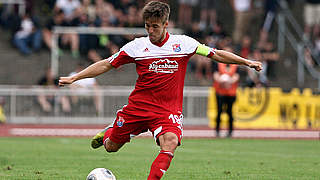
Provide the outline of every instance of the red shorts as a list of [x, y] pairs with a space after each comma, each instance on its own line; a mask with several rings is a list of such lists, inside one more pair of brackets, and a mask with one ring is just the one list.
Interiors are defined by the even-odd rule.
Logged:
[[113, 123], [113, 129], [109, 139], [113, 142], [120, 144], [127, 143], [125, 142], [130, 142], [130, 139], [140, 134], [148, 131], [148, 130], [152, 132], [153, 136], [159, 146], [158, 138], [159, 136], [165, 134], [163, 133], [171, 132], [177, 135], [178, 139], [178, 143], [180, 146], [183, 133], [183, 129], [182, 125], [183, 119], [183, 114], [172, 114], [166, 115], [162, 117], [156, 117], [150, 120], [142, 121], [134, 116], [123, 115], [122, 111], [118, 111], [117, 116]]

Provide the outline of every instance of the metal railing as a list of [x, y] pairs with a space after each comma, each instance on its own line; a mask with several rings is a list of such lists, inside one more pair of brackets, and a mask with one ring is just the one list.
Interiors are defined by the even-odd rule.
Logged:
[[[278, 25], [278, 44], [279, 52], [283, 54], [285, 47], [285, 39], [286, 37], [291, 46], [297, 54], [297, 80], [299, 87], [303, 87], [304, 83], [305, 67], [314, 79], [318, 79], [318, 89], [320, 89], [320, 73], [317, 69], [306, 63], [304, 55], [305, 48], [314, 49], [314, 48], [311, 42], [303, 37], [304, 33], [303, 33], [302, 29], [292, 14], [290, 8], [289, 10], [288, 4], [286, 0], [279, 0], [279, 5], [280, 9], [276, 21]], [[320, 56], [312, 51], [311, 50], [311, 54], [314, 60], [320, 65]], [[287, 26], [287, 21], [293, 28], [294, 32], [291, 32]]]
[[[5, 86], [0, 86], [0, 97], [4, 98], [5, 102], [3, 106], [7, 119], [7, 123], [21, 123], [44, 124], [107, 124], [113, 121], [117, 110], [121, 109], [127, 102], [127, 98], [134, 87], [126, 86], [105, 86], [96, 91], [89, 89], [83, 89], [80, 91], [76, 91], [68, 88], [50, 89], [37, 86], [27, 87]], [[185, 87], [184, 92], [184, 124], [191, 125], [208, 125], [207, 112], [207, 107], [208, 87]], [[50, 102], [52, 106], [52, 110], [49, 112], [45, 112], [41, 107], [38, 100], [38, 96], [45, 96], [51, 98]], [[71, 105], [71, 112], [64, 112], [61, 106], [61, 97], [66, 97]], [[98, 112], [95, 106], [94, 100], [94, 96], [98, 96], [102, 109]], [[72, 97], [79, 97], [79, 101], [76, 103], [71, 102]]]

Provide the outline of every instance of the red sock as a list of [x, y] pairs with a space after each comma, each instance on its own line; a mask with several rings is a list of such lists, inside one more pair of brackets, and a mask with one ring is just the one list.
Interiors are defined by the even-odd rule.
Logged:
[[103, 140], [103, 144], [104, 144], [106, 139], [109, 138], [112, 132], [113, 128], [111, 127], [109, 128], [108, 128], [104, 135]]
[[159, 154], [152, 164], [150, 172], [148, 179], [149, 180], [160, 180], [161, 178], [167, 170], [169, 168], [170, 164], [171, 161], [173, 157], [173, 153], [169, 151], [165, 151], [161, 150]]

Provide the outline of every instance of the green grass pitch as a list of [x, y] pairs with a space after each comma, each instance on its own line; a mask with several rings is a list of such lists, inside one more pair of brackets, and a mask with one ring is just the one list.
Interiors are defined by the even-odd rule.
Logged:
[[[303, 179], [307, 180], [320, 179], [320, 141], [316, 140], [263, 140], [241, 139], [184, 139], [182, 146], [178, 148], [176, 152], [170, 167], [163, 179], [166, 180], [184, 180], [188, 179], [197, 180], [228, 179], [249, 179], [266, 180]], [[127, 144], [118, 152], [112, 154], [105, 152], [103, 148], [96, 150], [90, 148], [90, 139], [86, 138], [43, 138], [9, 137], [0, 139], [0, 180], [45, 180], [47, 179], [84, 180], [89, 172], [93, 169], [99, 167], [103, 167], [111, 170], [116, 176], [118, 180], [141, 180], [146, 179], [152, 162], [158, 153], [159, 149], [151, 138], [138, 138]]]

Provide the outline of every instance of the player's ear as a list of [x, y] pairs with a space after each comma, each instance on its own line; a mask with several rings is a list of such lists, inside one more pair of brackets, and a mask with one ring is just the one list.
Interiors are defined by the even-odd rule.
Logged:
[[168, 24], [168, 20], [167, 19], [164, 23], [164, 27], [167, 28], [169, 23]]

